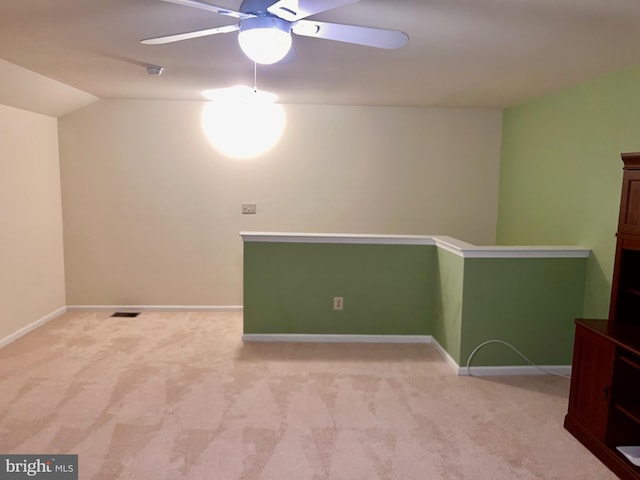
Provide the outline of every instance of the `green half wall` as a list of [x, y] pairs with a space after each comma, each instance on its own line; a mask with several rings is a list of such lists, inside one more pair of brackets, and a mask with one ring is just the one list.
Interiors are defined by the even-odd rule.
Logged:
[[[588, 250], [566, 247], [478, 247], [446, 237], [286, 234], [244, 233], [244, 337], [281, 338], [287, 335], [344, 335], [377, 336], [411, 336], [432, 337], [458, 365], [464, 366], [475, 347], [488, 340], [497, 339], [511, 343], [538, 365], [570, 365], [572, 356], [574, 319], [582, 316]], [[495, 344], [478, 351], [473, 360], [473, 366], [498, 366], [527, 365], [525, 361], [505, 345]], [[343, 297], [343, 310], [334, 310], [334, 297]]]

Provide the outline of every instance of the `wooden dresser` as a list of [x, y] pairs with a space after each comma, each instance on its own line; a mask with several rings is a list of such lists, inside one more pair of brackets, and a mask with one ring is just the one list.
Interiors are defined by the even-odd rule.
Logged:
[[565, 428], [622, 479], [640, 480], [640, 467], [636, 466], [617, 450], [616, 446], [640, 446], [640, 153], [621, 154], [624, 164], [623, 181], [609, 316], [607, 320], [577, 319], [576, 326], [571, 386], [568, 410], [564, 424]]

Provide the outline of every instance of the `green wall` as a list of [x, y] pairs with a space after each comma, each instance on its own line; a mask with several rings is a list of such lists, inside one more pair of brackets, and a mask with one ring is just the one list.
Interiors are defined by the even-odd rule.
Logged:
[[[585, 258], [465, 258], [464, 273], [462, 327], [459, 365], [465, 366], [470, 355], [477, 346], [486, 341], [496, 339], [509, 342], [534, 363], [540, 365], [567, 365], [572, 363], [574, 332], [574, 319], [581, 316], [584, 298], [584, 282], [587, 262]], [[473, 358], [471, 365], [522, 365], [522, 359], [508, 346], [493, 342], [481, 348]]]
[[462, 320], [464, 265], [464, 258], [444, 249], [437, 249], [438, 265], [437, 263], [436, 304], [434, 326], [431, 334], [456, 362], [460, 365], [460, 355]]
[[621, 152], [640, 151], [640, 137], [637, 126], [640, 109], [640, 65], [633, 68], [597, 79], [507, 110], [504, 114], [498, 214], [497, 243], [504, 245], [530, 244], [543, 245], [576, 245], [590, 249], [593, 253], [588, 263], [584, 315], [590, 317], [607, 317], [622, 173]]
[[[244, 333], [248, 335], [272, 334], [431, 335], [459, 365], [464, 366], [471, 351], [483, 341], [494, 339], [510, 342], [536, 363], [543, 365], [567, 365], [571, 363], [573, 340], [573, 319], [582, 316], [587, 258], [466, 258], [449, 250], [433, 245], [397, 245], [333, 243], [293, 243], [273, 241], [244, 241]], [[479, 351], [471, 365], [479, 366], [527, 365], [506, 346], [492, 344]], [[334, 296], [344, 296], [344, 311], [333, 311]]]
[[[431, 273], [436, 269], [436, 250], [434, 246], [404, 245], [369, 245], [244, 242], [244, 333], [398, 335], [427, 335], [431, 331], [434, 308], [435, 279]], [[333, 299], [336, 295], [344, 298], [344, 309], [340, 311], [333, 310]]]

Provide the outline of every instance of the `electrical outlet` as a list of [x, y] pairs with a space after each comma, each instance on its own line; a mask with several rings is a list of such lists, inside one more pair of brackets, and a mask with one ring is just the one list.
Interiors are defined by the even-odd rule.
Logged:
[[334, 297], [333, 302], [333, 309], [336, 310], [343, 310], [344, 302], [344, 301], [343, 297]]
[[257, 208], [256, 203], [243, 203], [241, 208], [242, 214], [256, 214], [257, 210]]

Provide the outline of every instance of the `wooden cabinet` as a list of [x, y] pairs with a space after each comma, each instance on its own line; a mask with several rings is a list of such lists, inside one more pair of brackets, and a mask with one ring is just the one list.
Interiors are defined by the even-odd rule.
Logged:
[[591, 320], [577, 319], [576, 324], [576, 334], [568, 413], [563, 426], [569, 431], [621, 478], [627, 480], [640, 480], [640, 467], [635, 466], [616, 450], [617, 446], [640, 445], [640, 325], [606, 320]]
[[[640, 356], [629, 351], [622, 351], [616, 357], [615, 373], [613, 383], [614, 388], [609, 422], [606, 441], [611, 445], [638, 445], [640, 438]], [[636, 474], [640, 469], [635, 469]]]
[[617, 450], [617, 446], [640, 446], [640, 153], [622, 154], [624, 164], [623, 179], [609, 317], [607, 320], [576, 320], [576, 327], [571, 385], [568, 410], [564, 424], [568, 430], [623, 480], [640, 480], [640, 467], [634, 465]]
[[609, 319], [613, 321], [622, 321], [640, 324], [640, 237], [619, 233], [616, 246], [616, 253], [609, 315]]
[[574, 359], [572, 373], [569, 407], [573, 421], [579, 424], [599, 441], [605, 441], [606, 434], [615, 350], [615, 345], [597, 332], [583, 325], [582, 321], [577, 322], [574, 350]]
[[636, 154], [623, 154], [623, 160], [625, 164], [624, 171], [620, 211], [618, 230], [619, 233], [625, 233], [635, 235], [640, 235], [640, 155]]

